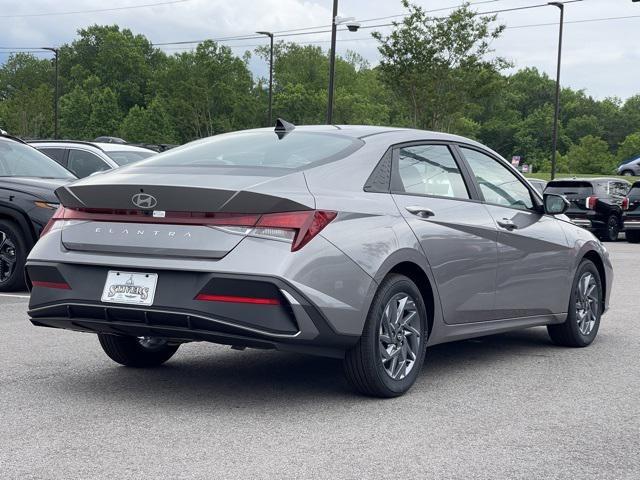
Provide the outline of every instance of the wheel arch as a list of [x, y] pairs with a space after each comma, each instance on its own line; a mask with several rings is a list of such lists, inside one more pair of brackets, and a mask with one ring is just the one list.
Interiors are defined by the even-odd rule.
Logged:
[[410, 261], [404, 261], [395, 265], [386, 275], [397, 274], [406, 276], [414, 282], [421, 293], [427, 313], [428, 335], [430, 335], [433, 330], [434, 315], [435, 309], [435, 301], [433, 289], [429, 278], [424, 270], [418, 265]]
[[590, 260], [596, 267], [600, 276], [602, 289], [603, 289], [602, 301], [604, 306], [608, 294], [607, 287], [607, 275], [605, 265], [600, 253], [595, 250], [589, 250], [585, 252], [580, 261], [581, 262], [584, 260]]
[[0, 219], [8, 220], [16, 223], [23, 233], [29, 249], [32, 248], [36, 241], [35, 232], [30, 222], [24, 214], [12, 208], [0, 205]]

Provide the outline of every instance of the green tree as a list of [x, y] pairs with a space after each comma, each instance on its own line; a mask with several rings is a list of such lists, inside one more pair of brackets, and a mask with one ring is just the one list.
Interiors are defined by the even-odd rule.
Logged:
[[383, 80], [404, 104], [410, 115], [411, 123], [415, 127], [449, 131], [455, 123], [458, 117], [463, 116], [468, 105], [476, 96], [478, 90], [483, 88], [480, 79], [483, 71], [495, 72], [505, 67], [507, 62], [499, 58], [490, 58], [490, 41], [499, 37], [504, 27], [490, 28], [496, 17], [477, 16], [469, 7], [468, 3], [455, 10], [447, 17], [438, 18], [430, 17], [425, 9], [402, 0], [402, 4], [408, 11], [408, 15], [400, 22], [394, 22], [393, 32], [386, 37], [377, 31], [373, 35], [380, 43], [378, 48], [382, 58], [379, 66]]
[[617, 160], [621, 162], [628, 159], [640, 156], [640, 132], [628, 135], [625, 139], [620, 145], [617, 152]]
[[582, 138], [578, 143], [571, 146], [566, 156], [569, 169], [572, 173], [587, 174], [611, 174], [615, 168], [616, 164], [607, 144], [602, 138], [589, 135]]
[[146, 108], [137, 106], [137, 105], [130, 109], [122, 124], [120, 131], [121, 136], [131, 142], [146, 143], [177, 143], [176, 136], [170, 116], [166, 109], [164, 101], [157, 97]]
[[52, 136], [53, 131], [53, 70], [50, 61], [38, 59], [30, 54], [20, 53], [10, 56], [6, 63], [0, 68], [0, 126], [13, 134], [28, 138], [40, 138]]

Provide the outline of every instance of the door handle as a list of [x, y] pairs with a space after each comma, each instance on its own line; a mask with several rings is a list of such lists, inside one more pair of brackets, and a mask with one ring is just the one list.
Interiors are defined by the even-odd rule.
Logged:
[[513, 231], [519, 227], [511, 220], [506, 218], [502, 218], [504, 219], [497, 221], [497, 223], [500, 227], [505, 229], [509, 231]]
[[434, 211], [428, 208], [416, 206], [409, 206], [405, 208], [408, 212], [421, 218], [428, 218], [436, 215], [435, 214]]

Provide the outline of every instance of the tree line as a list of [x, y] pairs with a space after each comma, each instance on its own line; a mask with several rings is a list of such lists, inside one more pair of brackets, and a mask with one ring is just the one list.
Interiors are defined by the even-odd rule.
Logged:
[[[387, 125], [446, 131], [477, 139], [508, 158], [516, 154], [538, 171], [549, 171], [555, 82], [533, 67], [506, 74], [510, 61], [493, 55], [490, 42], [500, 36], [505, 26], [496, 24], [496, 17], [478, 16], [466, 4], [442, 18], [429, 17], [424, 9], [401, 0], [408, 15], [395, 24], [388, 36], [378, 32], [372, 35], [379, 43], [380, 63], [374, 67], [354, 51], [337, 58], [334, 123]], [[106, 26], [94, 25], [78, 31], [76, 40], [59, 49], [60, 115], [60, 137], [89, 140], [101, 135], [120, 136], [132, 142], [155, 143], [179, 143], [234, 130], [265, 126], [268, 106], [268, 81], [254, 77], [248, 66], [252, 54], [268, 62], [268, 46], [238, 56], [228, 47], [212, 41], [201, 42], [193, 51], [168, 54], [154, 47], [146, 37], [116, 25]], [[595, 99], [582, 90], [562, 88], [558, 151], [559, 172], [609, 174], [620, 161], [640, 153], [640, 97]], [[0, 127], [23, 138], [49, 138], [53, 136], [54, 71], [52, 62], [24, 52], [12, 55], [0, 68]], [[325, 123], [329, 63], [328, 54], [320, 47], [280, 41], [275, 44], [273, 115], [297, 124]]]

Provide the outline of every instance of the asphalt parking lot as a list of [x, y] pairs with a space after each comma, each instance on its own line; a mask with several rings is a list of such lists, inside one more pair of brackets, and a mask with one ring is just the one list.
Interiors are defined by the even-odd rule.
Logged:
[[559, 478], [640, 479], [638, 443], [640, 436], [640, 317], [637, 310], [640, 246], [620, 242], [609, 245], [616, 273], [611, 309], [603, 319], [598, 339], [590, 348], [574, 350], [552, 346], [543, 328], [439, 346], [429, 349], [426, 367], [413, 389], [402, 398], [382, 401], [355, 396], [345, 386], [339, 361], [274, 352], [238, 351], [207, 344], [187, 344], [166, 366], [149, 371], [122, 368], [108, 360], [92, 335], [32, 327], [26, 317], [27, 296], [0, 296], [0, 479], [283, 478]]

